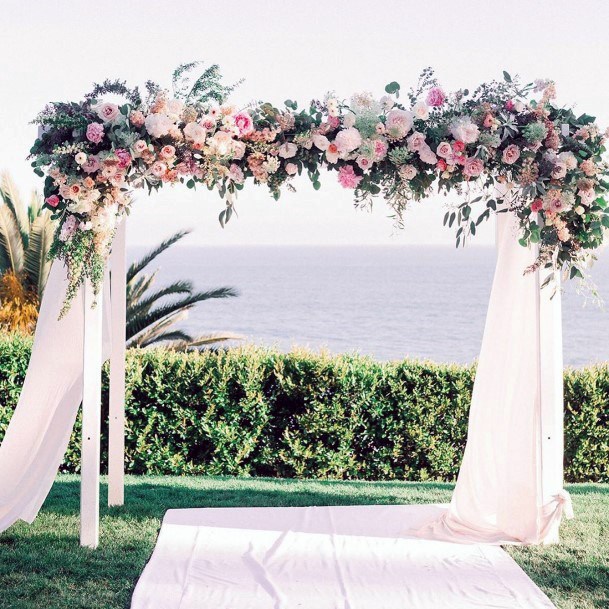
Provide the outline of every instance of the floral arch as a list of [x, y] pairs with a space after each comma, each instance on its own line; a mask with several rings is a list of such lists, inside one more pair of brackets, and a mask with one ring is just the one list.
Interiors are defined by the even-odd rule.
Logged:
[[[592, 116], [555, 105], [555, 87], [551, 80], [522, 85], [505, 71], [502, 80], [447, 94], [439, 85], [431, 69], [424, 70], [417, 85], [400, 100], [400, 84], [389, 83], [380, 99], [367, 92], [354, 95], [347, 103], [331, 93], [300, 110], [295, 101], [286, 100], [282, 109], [263, 102], [240, 110], [226, 101], [234, 87], [222, 84], [217, 65], [209, 67], [199, 77], [191, 77], [199, 63], [181, 65], [173, 74], [173, 94], [147, 82], [145, 96], [117, 81], [99, 84], [80, 102], [50, 104], [35, 118], [42, 131], [30, 152], [35, 173], [45, 177], [45, 203], [59, 223], [50, 254], [67, 262], [69, 281], [64, 312], [86, 277], [99, 289], [118, 219], [129, 212], [133, 188], [157, 189], [178, 182], [194, 189], [199, 183], [217, 191], [227, 202], [219, 217], [222, 226], [232, 218], [234, 196], [248, 181], [266, 185], [276, 199], [284, 188], [293, 189], [292, 178], [306, 172], [315, 189], [320, 189], [320, 168], [334, 170], [341, 185], [354, 191], [356, 205], [368, 204], [379, 193], [386, 199], [399, 224], [410, 200], [425, 198], [437, 186], [438, 192], [457, 191], [465, 200], [445, 215], [444, 224], [455, 227], [458, 246], [493, 212], [510, 210], [518, 214], [521, 244], [539, 243], [539, 256], [531, 269], [547, 266], [568, 270], [571, 277], [581, 276], [584, 263], [602, 242], [609, 219], [607, 199], [609, 168], [602, 158], [608, 131], [602, 133]], [[509, 200], [497, 200], [495, 184], [511, 185]], [[118, 94], [127, 101], [122, 105], [102, 101], [103, 95]], [[477, 218], [472, 213], [477, 203], [480, 207]], [[475, 193], [472, 184], [481, 187], [481, 194]]]

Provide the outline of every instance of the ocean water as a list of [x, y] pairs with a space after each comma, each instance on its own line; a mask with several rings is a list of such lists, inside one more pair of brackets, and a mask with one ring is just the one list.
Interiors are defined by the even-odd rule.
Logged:
[[[384, 360], [412, 357], [444, 362], [468, 363], [474, 360], [479, 352], [495, 261], [495, 248], [477, 246], [456, 250], [447, 246], [245, 247], [174, 247], [157, 259], [159, 284], [176, 279], [191, 279], [199, 290], [231, 285], [239, 291], [239, 297], [205, 302], [196, 307], [181, 325], [194, 333], [228, 331], [245, 335], [247, 342], [275, 346], [284, 351], [301, 345], [314, 350], [326, 349], [333, 353], [356, 352]], [[609, 359], [609, 255], [604, 255], [592, 270], [592, 277], [607, 305], [599, 308], [569, 285], [563, 296], [564, 359], [566, 364], [576, 366]], [[146, 248], [130, 248], [128, 255], [131, 259], [145, 252]]]

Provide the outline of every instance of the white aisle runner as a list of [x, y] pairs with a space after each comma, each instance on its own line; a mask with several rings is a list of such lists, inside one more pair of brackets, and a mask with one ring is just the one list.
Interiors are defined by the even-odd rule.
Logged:
[[395, 506], [310, 507], [300, 508], [222, 508], [171, 510], [166, 513], [155, 550], [138, 583], [133, 596], [132, 609], [511, 609], [547, 609], [555, 607], [513, 560], [498, 546], [462, 544], [407, 538], [404, 531], [438, 519], [445, 507], [424, 505]]

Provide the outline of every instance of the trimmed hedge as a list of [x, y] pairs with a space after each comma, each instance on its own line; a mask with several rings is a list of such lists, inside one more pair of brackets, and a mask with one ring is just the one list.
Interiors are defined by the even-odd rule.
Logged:
[[[163, 350], [129, 352], [127, 362], [127, 399], [126, 470], [131, 473], [168, 474], [217, 474], [362, 479], [455, 480], [466, 438], [468, 412], [475, 367], [412, 361], [382, 363], [362, 356], [317, 354], [298, 352], [284, 354], [261, 348], [248, 347], [224, 351], [182, 354]], [[570, 481], [609, 481], [609, 367], [604, 365], [565, 372], [566, 479]], [[15, 337], [0, 339], [0, 439], [3, 434], [17, 400], [27, 366], [31, 340]], [[64, 471], [78, 471], [80, 424], [78, 419], [65, 460]], [[107, 404], [107, 368], [104, 372], [104, 404]], [[107, 438], [104, 432], [102, 443], [104, 465], [106, 460]], [[107, 405], [102, 416], [107, 420]]]

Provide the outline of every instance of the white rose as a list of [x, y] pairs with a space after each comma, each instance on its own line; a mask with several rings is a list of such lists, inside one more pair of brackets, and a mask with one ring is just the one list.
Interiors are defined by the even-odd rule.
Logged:
[[312, 137], [313, 143], [318, 149], [323, 151], [327, 150], [329, 145], [329, 141], [327, 137], [323, 135], [319, 134], [314, 134]]
[[146, 129], [151, 136], [155, 138], [159, 138], [168, 134], [173, 125], [172, 121], [164, 114], [149, 114], [145, 120], [145, 125]]
[[80, 152], [75, 155], [75, 161], [78, 165], [82, 165], [86, 163], [87, 161], [87, 156], [84, 152]]
[[413, 107], [413, 111], [416, 118], [422, 120], [427, 120], [429, 117], [429, 109], [427, 105], [424, 101], [418, 101]]
[[296, 144], [290, 142], [286, 142], [280, 146], [279, 145], [278, 153], [280, 157], [285, 159], [294, 157], [297, 154], [298, 148]]
[[195, 122], [190, 122], [184, 127], [183, 131], [186, 139], [198, 145], [204, 144], [207, 132], [202, 126]]

